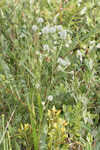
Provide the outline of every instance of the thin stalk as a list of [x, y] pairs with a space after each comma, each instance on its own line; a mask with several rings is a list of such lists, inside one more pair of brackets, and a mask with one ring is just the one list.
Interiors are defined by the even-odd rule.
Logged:
[[[4, 123], [6, 123], [4, 121], [5, 117], [3, 113], [2, 117], [2, 121], [3, 131], [4, 136], [3, 137], [3, 141], [2, 139], [3, 143], [3, 146], [4, 150], [6, 150], [6, 146], [5, 137], [5, 133], [4, 135], [5, 131], [5, 127]], [[1, 143], [0, 142], [0, 144], [1, 144]]]

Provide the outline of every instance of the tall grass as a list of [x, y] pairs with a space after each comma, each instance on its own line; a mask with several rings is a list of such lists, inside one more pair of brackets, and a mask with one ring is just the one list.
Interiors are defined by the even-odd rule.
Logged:
[[24, 150], [22, 149], [31, 150], [44, 150], [51, 149], [63, 150], [68, 149], [77, 150], [75, 149], [84, 150], [92, 150], [95, 142], [97, 150], [99, 146], [98, 142], [100, 138], [97, 133], [99, 130], [98, 123], [99, 125], [99, 101], [100, 97], [99, 90], [100, 89], [99, 82], [99, 62], [100, 56], [99, 52], [100, 46], [100, 41], [99, 37], [100, 33], [99, 26], [100, 28], [100, 13], [99, 11], [100, 3], [96, 0], [81, 1], [77, 0], [58, 0], [60, 1], [52, 0], [35, 1], [33, 0], [1, 0], [0, 3], [0, 74], [0, 121], [1, 125], [0, 129], [0, 142], [1, 150]]

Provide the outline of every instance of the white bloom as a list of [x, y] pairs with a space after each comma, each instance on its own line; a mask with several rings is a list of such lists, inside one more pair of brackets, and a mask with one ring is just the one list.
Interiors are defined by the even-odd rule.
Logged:
[[42, 30], [43, 35], [44, 34], [48, 34], [50, 31], [50, 27], [49, 26], [45, 26]]
[[83, 2], [81, 1], [83, 0], [78, 0], [79, 3]]
[[81, 62], [82, 62], [82, 54], [80, 50], [77, 50], [77, 57], [79, 57]]
[[40, 84], [38, 83], [35, 85], [37, 89], [40, 88]]
[[66, 39], [67, 34], [66, 30], [61, 30], [63, 31], [59, 32], [60, 38], [62, 39]]
[[94, 60], [90, 59], [89, 64], [91, 71], [93, 67], [93, 61]]
[[90, 41], [90, 44], [89, 42], [90, 45], [89, 47], [91, 51], [95, 45], [95, 41]]
[[43, 34], [41, 33], [43, 32], [39, 32], [39, 35]]
[[60, 59], [59, 57], [57, 62], [61, 65], [65, 66], [69, 66], [70, 65], [70, 61], [67, 59], [65, 60], [61, 58]]
[[41, 54], [39, 59], [40, 63], [41, 64], [42, 64], [43, 58], [43, 56]]
[[36, 55], [40, 55], [40, 53], [37, 49], [36, 54]]
[[78, 6], [80, 6], [82, 1], [83, 0], [78, 0]]
[[100, 44], [99, 42], [96, 46], [96, 48], [100, 48]]
[[58, 71], [64, 71], [63, 67], [60, 65], [58, 65], [57, 70]]
[[57, 62], [62, 65], [65, 65], [66, 64], [65, 60], [61, 59], [63, 58], [58, 58], [58, 61]]
[[86, 13], [87, 7], [85, 7], [80, 11], [80, 15], [84, 15]]
[[72, 42], [71, 38], [68, 42], [70, 45]]
[[86, 125], [88, 118], [87, 117], [86, 110], [84, 110], [83, 113], [83, 118]]
[[90, 41], [90, 45], [94, 45], [95, 43], [94, 39], [93, 41]]
[[65, 45], [68, 49], [69, 45], [67, 42]]
[[63, 29], [62, 25], [57, 25], [56, 27], [58, 31], [62, 31]]
[[42, 103], [43, 107], [45, 104], [44, 100]]
[[70, 71], [70, 74], [74, 75], [74, 71]]
[[30, 5], [32, 5], [34, 1], [35, 0], [30, 0]]
[[57, 43], [57, 41], [54, 41], [55, 46]]
[[39, 28], [35, 25], [34, 26], [33, 24], [32, 29], [35, 33], [38, 29]]
[[65, 59], [66, 63], [66, 66], [69, 66], [71, 64], [68, 58]]
[[43, 50], [45, 51], [49, 51], [49, 47], [48, 44], [44, 44], [46, 45], [43, 45]]
[[23, 32], [20, 36], [20, 38], [24, 38], [25, 36], [25, 34]]
[[53, 99], [53, 96], [51, 95], [49, 95], [47, 99], [50, 101], [54, 100]]
[[55, 33], [56, 31], [56, 27], [50, 27], [50, 33]]
[[68, 48], [72, 42], [72, 40], [70, 39], [68, 39], [65, 45], [65, 47], [67, 47]]
[[59, 14], [58, 12], [54, 18], [53, 22], [56, 23], [57, 21], [57, 19], [59, 15]]
[[43, 18], [38, 18], [37, 21], [39, 23], [43, 23], [44, 22]]
[[77, 50], [77, 56], [82, 56], [82, 54], [80, 50]]
[[91, 118], [88, 118], [87, 122], [88, 120], [88, 124], [89, 122], [92, 126], [93, 124], [93, 122]]

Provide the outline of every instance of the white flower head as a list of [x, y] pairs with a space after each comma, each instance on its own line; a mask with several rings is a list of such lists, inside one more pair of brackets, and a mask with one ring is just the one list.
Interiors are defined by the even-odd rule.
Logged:
[[90, 45], [94, 45], [95, 43], [94, 39], [93, 41], [90, 41]]
[[78, 0], [79, 3], [83, 2], [81, 1], [83, 0]]
[[67, 42], [65, 45], [68, 49], [69, 45]]
[[62, 25], [57, 25], [56, 28], [58, 31], [62, 31], [63, 29]]
[[89, 64], [90, 69], [92, 70], [93, 66], [93, 61], [94, 60], [90, 59]]
[[38, 29], [39, 28], [35, 25], [34, 26], [33, 24], [32, 29], [35, 33]]
[[57, 21], [57, 19], [59, 15], [59, 14], [58, 12], [54, 18], [53, 22], [56, 23]]
[[66, 66], [69, 66], [71, 64], [68, 58], [65, 59], [66, 63]]
[[87, 7], [85, 7], [80, 11], [80, 15], [84, 15], [86, 13], [87, 9]]
[[44, 44], [46, 45], [43, 45], [43, 50], [45, 51], [49, 51], [49, 47], [48, 44]]
[[62, 65], [64, 60], [62, 58], [58, 58], [58, 61], [57, 62]]
[[39, 32], [39, 35], [42, 35], [42, 32]]
[[24, 38], [25, 36], [25, 34], [23, 32], [20, 36], [20, 38]]
[[43, 58], [42, 54], [41, 56], [40, 54], [39, 60], [40, 64], [42, 64]]
[[54, 41], [55, 46], [57, 43], [57, 41]]
[[90, 40], [89, 45], [90, 50], [92, 50], [93, 49], [95, 45], [95, 41], [91, 41]]
[[50, 101], [54, 100], [53, 99], [53, 96], [51, 95], [49, 95], [47, 99]]
[[56, 31], [56, 27], [54, 26], [55, 27], [50, 27], [50, 33], [55, 33]]
[[35, 85], [38, 90], [40, 88], [40, 84], [38, 83]]
[[43, 107], [45, 104], [44, 100], [42, 103]]
[[48, 34], [50, 31], [50, 27], [49, 26], [45, 26], [42, 30], [43, 35], [44, 34]]
[[43, 23], [44, 21], [44, 19], [42, 18], [38, 18], [37, 21], [39, 23]]
[[60, 65], [58, 65], [57, 70], [58, 71], [62, 71], [63, 73], [64, 70], [62, 66]]
[[100, 48], [100, 44], [99, 42], [96, 46], [96, 48]]
[[40, 55], [41, 54], [38, 49], [36, 52], [36, 55]]
[[78, 6], [80, 6], [82, 1], [83, 0], [78, 0]]
[[82, 54], [80, 50], [77, 50], [77, 57], [79, 57], [81, 62], [82, 62]]
[[30, 0], [30, 5], [32, 5], [34, 1], [35, 0]]
[[67, 34], [66, 30], [63, 30], [59, 32], [60, 38], [64, 40], [66, 39]]
[[80, 50], [77, 50], [77, 56], [83, 57], [82, 56], [82, 54]]
[[61, 58], [60, 59], [59, 57], [57, 62], [61, 65], [65, 66], [69, 66], [70, 65], [70, 61], [67, 59], [65, 60]]

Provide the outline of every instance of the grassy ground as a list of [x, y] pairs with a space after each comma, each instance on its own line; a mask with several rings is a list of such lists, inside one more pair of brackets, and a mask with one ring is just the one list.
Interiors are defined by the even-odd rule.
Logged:
[[99, 118], [100, 110], [100, 64], [100, 2], [97, 0], [54, 0], [1, 0], [0, 3], [0, 150], [100, 150], [100, 134]]

